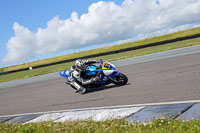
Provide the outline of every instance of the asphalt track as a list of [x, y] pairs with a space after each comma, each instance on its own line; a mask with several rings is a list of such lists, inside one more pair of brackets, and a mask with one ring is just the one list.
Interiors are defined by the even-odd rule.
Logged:
[[123, 105], [136, 104], [177, 101], [198, 100], [200, 99], [200, 52], [199, 52], [186, 55], [184, 55], [156, 60], [134, 64], [128, 64], [124, 66], [117, 67], [117, 70], [127, 75], [129, 79], [128, 85], [120, 87], [113, 85], [91, 91], [85, 95], [81, 95], [75, 92], [71, 87], [67, 86], [64, 82], [64, 78], [61, 77], [51, 78], [47, 80], [34, 82], [26, 84], [17, 85], [14, 87], [4, 87], [0, 88], [0, 116], [4, 115], [17, 114], [50, 111], [83, 108], [110, 106]]

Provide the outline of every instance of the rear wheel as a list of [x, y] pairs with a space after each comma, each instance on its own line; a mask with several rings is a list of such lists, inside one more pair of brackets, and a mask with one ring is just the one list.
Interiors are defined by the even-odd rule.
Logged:
[[127, 76], [122, 73], [118, 73], [120, 74], [114, 78], [116, 79], [112, 82], [115, 84], [120, 85], [125, 85], [128, 81], [128, 80]]

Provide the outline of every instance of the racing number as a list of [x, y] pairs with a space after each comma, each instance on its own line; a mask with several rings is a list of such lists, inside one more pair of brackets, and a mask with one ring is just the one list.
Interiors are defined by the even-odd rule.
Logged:
[[109, 64], [104, 62], [103, 69], [109, 69], [110, 64], [109, 66]]

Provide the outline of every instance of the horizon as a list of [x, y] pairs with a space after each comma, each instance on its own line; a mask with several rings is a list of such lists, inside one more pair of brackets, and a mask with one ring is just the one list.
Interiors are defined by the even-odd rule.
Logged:
[[[76, 1], [66, 1], [58, 2], [54, 1], [50, 3], [46, 2], [34, 1], [28, 2], [24, 1], [18, 2], [10, 2], [12, 1], [1, 2], [1, 11], [3, 18], [0, 24], [2, 30], [0, 33], [1, 37], [0, 44], [0, 68], [46, 59], [82, 51], [104, 47], [143, 39], [175, 32], [193, 28], [200, 26], [200, 11], [198, 10], [200, 7], [200, 2], [197, 0], [188, 1], [174, 0], [169, 1], [163, 0], [151, 0], [147, 2], [136, 0], [130, 0], [110, 1], [106, 0], [102, 1], [95, 0], [88, 0], [81, 3]], [[175, 13], [170, 11], [178, 11]], [[13, 7], [13, 9], [7, 7]]]

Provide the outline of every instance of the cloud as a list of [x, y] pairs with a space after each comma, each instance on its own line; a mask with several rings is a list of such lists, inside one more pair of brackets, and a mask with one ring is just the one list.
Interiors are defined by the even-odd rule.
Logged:
[[13, 30], [15, 31], [15, 37], [11, 37], [7, 44], [8, 54], [4, 57], [3, 62], [18, 62], [23, 61], [29, 58], [34, 56], [35, 55], [36, 47], [36, 38], [35, 34], [30, 31], [26, 28], [22, 26], [15, 22], [13, 26]]
[[134, 37], [149, 36], [156, 33], [160, 34], [165, 33], [179, 29], [191, 28], [195, 26], [200, 24], [200, 0], [132, 0], [125, 0], [121, 5], [117, 5], [113, 2], [105, 2], [101, 1], [90, 5], [88, 9], [88, 13], [82, 14], [79, 18], [77, 13], [75, 12], [72, 13], [70, 18], [63, 20], [59, 19], [59, 16], [56, 16], [47, 22], [47, 28], [38, 28], [36, 32], [33, 32], [15, 22], [13, 28], [16, 35], [10, 39], [7, 44], [8, 53], [3, 60], [5, 62], [12, 62], [10, 63], [26, 60], [33, 57], [38, 55], [42, 55], [54, 53], [64, 50], [73, 49], [94, 45], [117, 42], [122, 42], [122, 40], [129, 40]]

